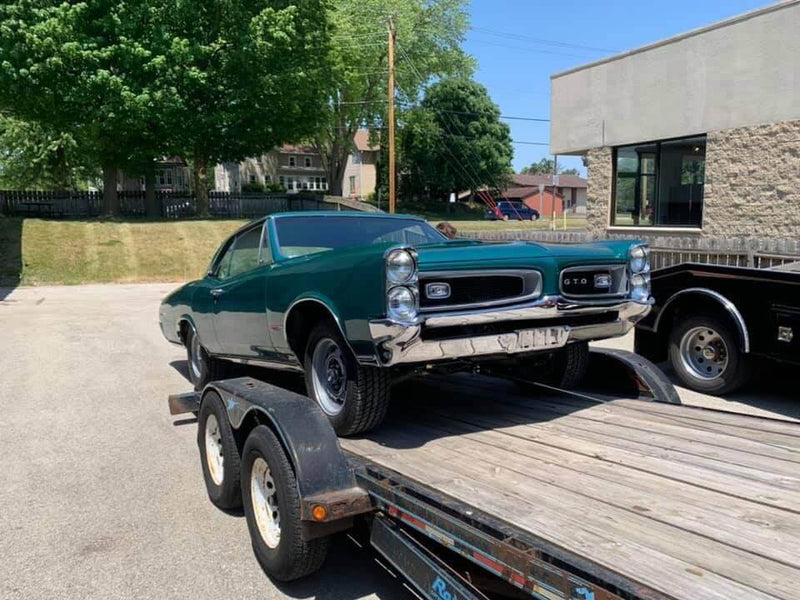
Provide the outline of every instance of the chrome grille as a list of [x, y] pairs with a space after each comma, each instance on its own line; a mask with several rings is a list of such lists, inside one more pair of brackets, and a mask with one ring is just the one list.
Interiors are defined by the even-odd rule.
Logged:
[[541, 275], [535, 270], [498, 270], [486, 271], [475, 271], [421, 272], [419, 276], [420, 310], [426, 312], [463, 309], [511, 304], [537, 297], [541, 292]]
[[559, 288], [562, 295], [568, 298], [613, 298], [625, 296], [628, 291], [627, 265], [588, 265], [567, 268], [561, 271], [559, 279]]

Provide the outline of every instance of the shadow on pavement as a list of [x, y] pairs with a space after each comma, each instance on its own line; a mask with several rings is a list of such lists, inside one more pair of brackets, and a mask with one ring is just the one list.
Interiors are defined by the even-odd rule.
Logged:
[[19, 285], [23, 266], [22, 259], [22, 230], [24, 218], [0, 217], [0, 301], [2, 301]]

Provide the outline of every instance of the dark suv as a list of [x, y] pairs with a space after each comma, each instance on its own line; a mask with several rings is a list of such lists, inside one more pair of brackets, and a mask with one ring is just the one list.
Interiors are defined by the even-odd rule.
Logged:
[[487, 210], [486, 215], [486, 219], [495, 220], [502, 218], [504, 220], [514, 219], [519, 220], [529, 220], [534, 221], [539, 219], [540, 215], [538, 211], [529, 207], [522, 202], [502, 201], [497, 203], [496, 208]]

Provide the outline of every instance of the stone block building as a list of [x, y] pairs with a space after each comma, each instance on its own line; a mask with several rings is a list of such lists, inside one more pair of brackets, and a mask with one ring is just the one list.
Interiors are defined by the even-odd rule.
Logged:
[[655, 241], [666, 236], [696, 239], [700, 241], [743, 239], [797, 240], [800, 236], [800, 36], [800, 0], [789, 0], [552, 76], [551, 117], [551, 153], [588, 156], [587, 222], [592, 238], [635, 236]]

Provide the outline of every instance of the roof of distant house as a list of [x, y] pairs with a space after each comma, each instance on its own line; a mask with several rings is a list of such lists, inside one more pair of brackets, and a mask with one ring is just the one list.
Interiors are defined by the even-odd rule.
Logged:
[[363, 151], [372, 151], [379, 150], [379, 144], [370, 144], [370, 132], [367, 128], [357, 129], [354, 139], [354, 142], [358, 150]]
[[277, 149], [279, 153], [286, 154], [319, 154], [314, 147], [310, 145], [301, 145], [285, 144]]
[[[540, 185], [553, 186], [553, 178], [551, 174], [538, 175], [514, 174], [512, 177], [513, 182], [511, 185], [517, 187], [531, 187]], [[587, 183], [586, 179], [575, 175], [567, 174], [559, 174], [558, 187], [575, 188], [587, 188]]]
[[[538, 187], [510, 187], [502, 193], [495, 199], [500, 200], [523, 200], [532, 196], [538, 195], [539, 191]], [[552, 194], [552, 189], [545, 190], [545, 194]], [[559, 197], [562, 197], [562, 194], [555, 194]]]

